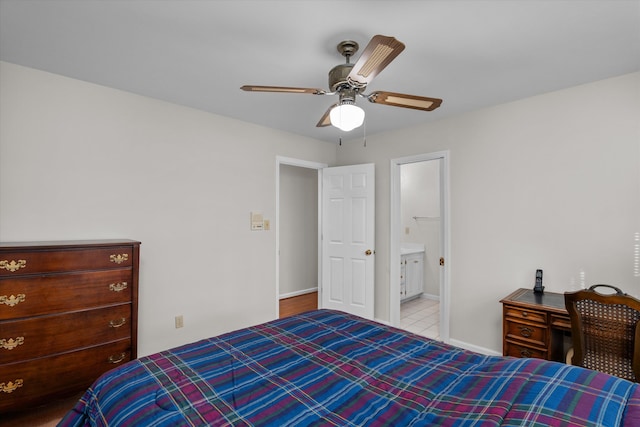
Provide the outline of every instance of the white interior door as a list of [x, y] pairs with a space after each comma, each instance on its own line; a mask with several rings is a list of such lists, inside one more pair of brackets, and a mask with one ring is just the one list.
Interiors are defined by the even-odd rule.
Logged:
[[374, 164], [363, 164], [322, 169], [322, 235], [321, 300], [323, 308], [336, 309], [370, 319], [374, 317], [374, 192]]

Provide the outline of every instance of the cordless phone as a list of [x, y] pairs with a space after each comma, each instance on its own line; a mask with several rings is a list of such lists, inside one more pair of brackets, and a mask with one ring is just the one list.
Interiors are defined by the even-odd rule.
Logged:
[[543, 272], [541, 269], [537, 269], [539, 270], [536, 270], [536, 276], [534, 289], [534, 293], [543, 293], [544, 291], [544, 287], [542, 284], [542, 278]]

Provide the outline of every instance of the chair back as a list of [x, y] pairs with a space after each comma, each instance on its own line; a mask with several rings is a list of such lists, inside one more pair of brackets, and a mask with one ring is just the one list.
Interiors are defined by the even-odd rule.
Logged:
[[[572, 364], [613, 375], [640, 383], [640, 300], [626, 294], [616, 287], [608, 285], [592, 285], [588, 290], [565, 293], [565, 305], [571, 319], [572, 335], [574, 355], [572, 360]], [[596, 291], [599, 286], [613, 289], [616, 293], [608, 294], [602, 294]]]

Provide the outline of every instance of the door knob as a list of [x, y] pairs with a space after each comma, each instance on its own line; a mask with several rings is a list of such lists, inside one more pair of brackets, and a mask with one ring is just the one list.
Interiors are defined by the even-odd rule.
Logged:
[[373, 253], [372, 250], [369, 249], [365, 251], [365, 255], [369, 256]]

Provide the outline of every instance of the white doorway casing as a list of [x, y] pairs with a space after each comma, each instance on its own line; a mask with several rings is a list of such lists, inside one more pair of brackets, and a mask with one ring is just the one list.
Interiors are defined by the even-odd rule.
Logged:
[[444, 264], [440, 269], [440, 339], [445, 342], [449, 342], [449, 325], [450, 297], [449, 274], [451, 262], [450, 258], [449, 195], [449, 151], [442, 151], [405, 157], [396, 159], [391, 159], [390, 164], [390, 254], [389, 270], [390, 278], [389, 282], [390, 286], [390, 323], [398, 328], [400, 324], [400, 257], [401, 235], [401, 165], [425, 161], [440, 160], [440, 210], [442, 243], [441, 252], [438, 256], [444, 258]]
[[[281, 288], [281, 222], [281, 168], [285, 165], [318, 170], [318, 261], [318, 308], [334, 308], [371, 319], [374, 315], [374, 236], [375, 232], [374, 195], [374, 164], [340, 166], [331, 168], [324, 164], [291, 158], [276, 156], [276, 216], [275, 220], [276, 232], [276, 317], [279, 317], [279, 300]], [[342, 208], [346, 216], [331, 214], [327, 197], [334, 197], [334, 201], [341, 200]], [[341, 250], [335, 251], [335, 247], [345, 247], [340, 268], [335, 268]], [[323, 243], [323, 236], [326, 232], [333, 242], [339, 245], [327, 245]], [[342, 179], [344, 184], [342, 191], [334, 184]], [[325, 184], [325, 175], [329, 180], [330, 185]], [[343, 298], [328, 298], [339, 294]]]
[[[279, 300], [281, 291], [280, 286], [280, 281], [281, 277], [280, 266], [281, 242], [280, 237], [281, 223], [280, 225], [281, 208], [280, 204], [281, 178], [281, 165], [287, 165], [319, 171], [328, 166], [327, 164], [279, 156], [276, 156], [276, 213], [275, 217], [276, 243], [276, 270], [276, 281], [275, 279], [276, 289], [275, 307], [276, 318], [280, 316], [279, 309]], [[317, 264], [319, 267], [321, 260], [321, 247], [320, 243], [321, 223], [321, 219], [319, 215], [318, 220], [318, 234], [317, 238], [318, 246], [318, 257]], [[318, 178], [318, 204], [320, 207], [321, 197], [321, 183]], [[318, 270], [318, 279], [317, 283], [321, 283], [321, 272]]]

